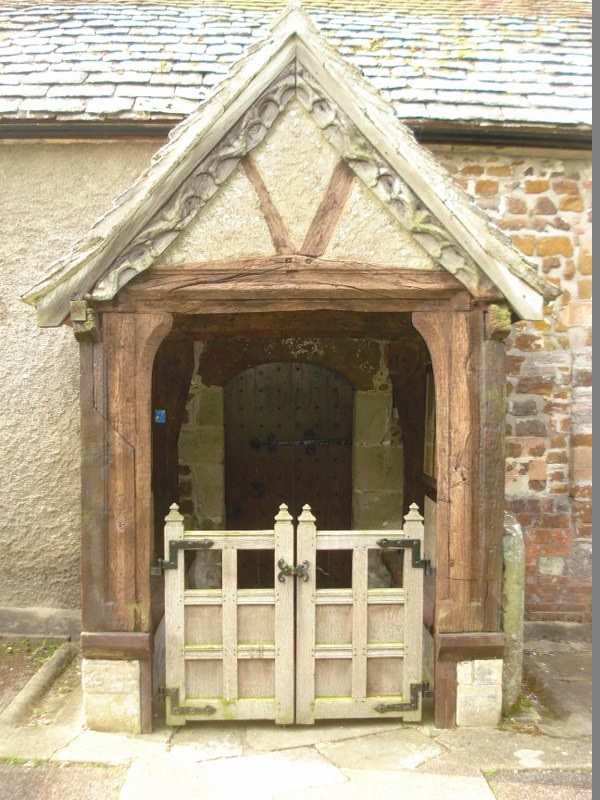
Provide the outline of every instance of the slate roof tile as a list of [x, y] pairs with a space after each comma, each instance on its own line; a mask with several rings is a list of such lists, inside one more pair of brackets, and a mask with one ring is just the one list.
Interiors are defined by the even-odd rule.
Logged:
[[[457, 120], [486, 125], [503, 122], [562, 126], [591, 125], [591, 0], [481, 0], [415, 0], [304, 0], [304, 6], [325, 37], [393, 103], [399, 116], [432, 121]], [[270, 23], [285, 5], [277, 0], [157, 0], [151, 4], [138, 0], [113, 0], [101, 4], [64, 0], [33, 3], [29, 0], [0, 0], [0, 96], [10, 94], [0, 109], [0, 122], [31, 118], [32, 111], [23, 100], [47, 97], [47, 118], [57, 117], [56, 101], [68, 99], [70, 119], [89, 120], [147, 119], [173, 121], [193, 109], [194, 99], [204, 100], [249, 46], [268, 35]], [[80, 86], [80, 94], [65, 92], [60, 86]], [[123, 103], [124, 91], [131, 92], [132, 103]], [[18, 96], [12, 90], [21, 83], [26, 86]], [[40, 100], [35, 116], [45, 113]]]

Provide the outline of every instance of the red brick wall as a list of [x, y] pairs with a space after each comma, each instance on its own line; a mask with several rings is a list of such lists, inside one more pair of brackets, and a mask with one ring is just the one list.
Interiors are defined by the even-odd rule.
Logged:
[[516, 323], [507, 342], [508, 398], [506, 424], [506, 507], [518, 517], [524, 531], [526, 556], [526, 617], [532, 619], [586, 620], [591, 618], [591, 290], [591, 159], [579, 155], [497, 152], [439, 150], [436, 154], [452, 174], [531, 260], [537, 263], [540, 274], [563, 289], [561, 297], [547, 308], [544, 321]]

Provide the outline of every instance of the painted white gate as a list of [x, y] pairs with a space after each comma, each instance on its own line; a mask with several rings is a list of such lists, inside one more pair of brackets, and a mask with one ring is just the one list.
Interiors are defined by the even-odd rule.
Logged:
[[[414, 504], [406, 518], [403, 531], [318, 531], [309, 506], [305, 506], [295, 529], [286, 505], [281, 506], [272, 531], [186, 531], [175, 504], [165, 521], [165, 551], [166, 712], [168, 725], [182, 725], [188, 720], [232, 720], [271, 719], [280, 724], [312, 724], [316, 719], [400, 717], [411, 722], [421, 719], [422, 664], [423, 520]], [[318, 588], [318, 551], [351, 550], [352, 568], [351, 586], [344, 588]], [[272, 550], [274, 567], [273, 588], [242, 588], [237, 562], [255, 550]], [[383, 588], [369, 579], [373, 553], [388, 549], [404, 553], [400, 586]], [[195, 572], [196, 587], [188, 576]]]

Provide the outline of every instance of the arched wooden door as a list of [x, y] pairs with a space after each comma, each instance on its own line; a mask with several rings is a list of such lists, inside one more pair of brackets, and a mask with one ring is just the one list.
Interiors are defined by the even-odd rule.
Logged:
[[[273, 509], [286, 502], [294, 518], [299, 515], [304, 504], [309, 503], [324, 529], [333, 530], [351, 528], [352, 486], [352, 451], [353, 387], [343, 376], [316, 365], [294, 362], [281, 362], [261, 365], [238, 374], [225, 386], [225, 469], [227, 529], [267, 529], [272, 525]], [[329, 578], [332, 585], [350, 585], [349, 566], [341, 555], [333, 564], [330, 556], [323, 556], [321, 579]], [[273, 578], [273, 565], [246, 565], [245, 571], [252, 586], [261, 586]]]

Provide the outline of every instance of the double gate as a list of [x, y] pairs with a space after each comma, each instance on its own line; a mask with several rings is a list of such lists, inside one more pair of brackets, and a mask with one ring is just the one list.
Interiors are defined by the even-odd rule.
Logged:
[[[318, 719], [400, 717], [411, 722], [421, 719], [422, 666], [423, 524], [415, 504], [405, 519], [404, 529], [393, 531], [318, 531], [309, 506], [305, 506], [295, 526], [286, 506], [281, 505], [272, 530], [248, 531], [185, 531], [177, 506], [172, 506], [165, 525], [165, 555], [166, 714], [169, 725], [181, 725], [190, 720], [235, 720], [270, 719], [279, 724], [311, 724]], [[257, 551], [268, 551], [267, 562], [272, 564], [272, 585], [253, 588], [239, 568]], [[333, 563], [342, 550], [351, 563], [351, 575], [334, 589], [323, 566]], [[372, 566], [384, 554], [393, 555], [397, 567], [385, 587]]]

